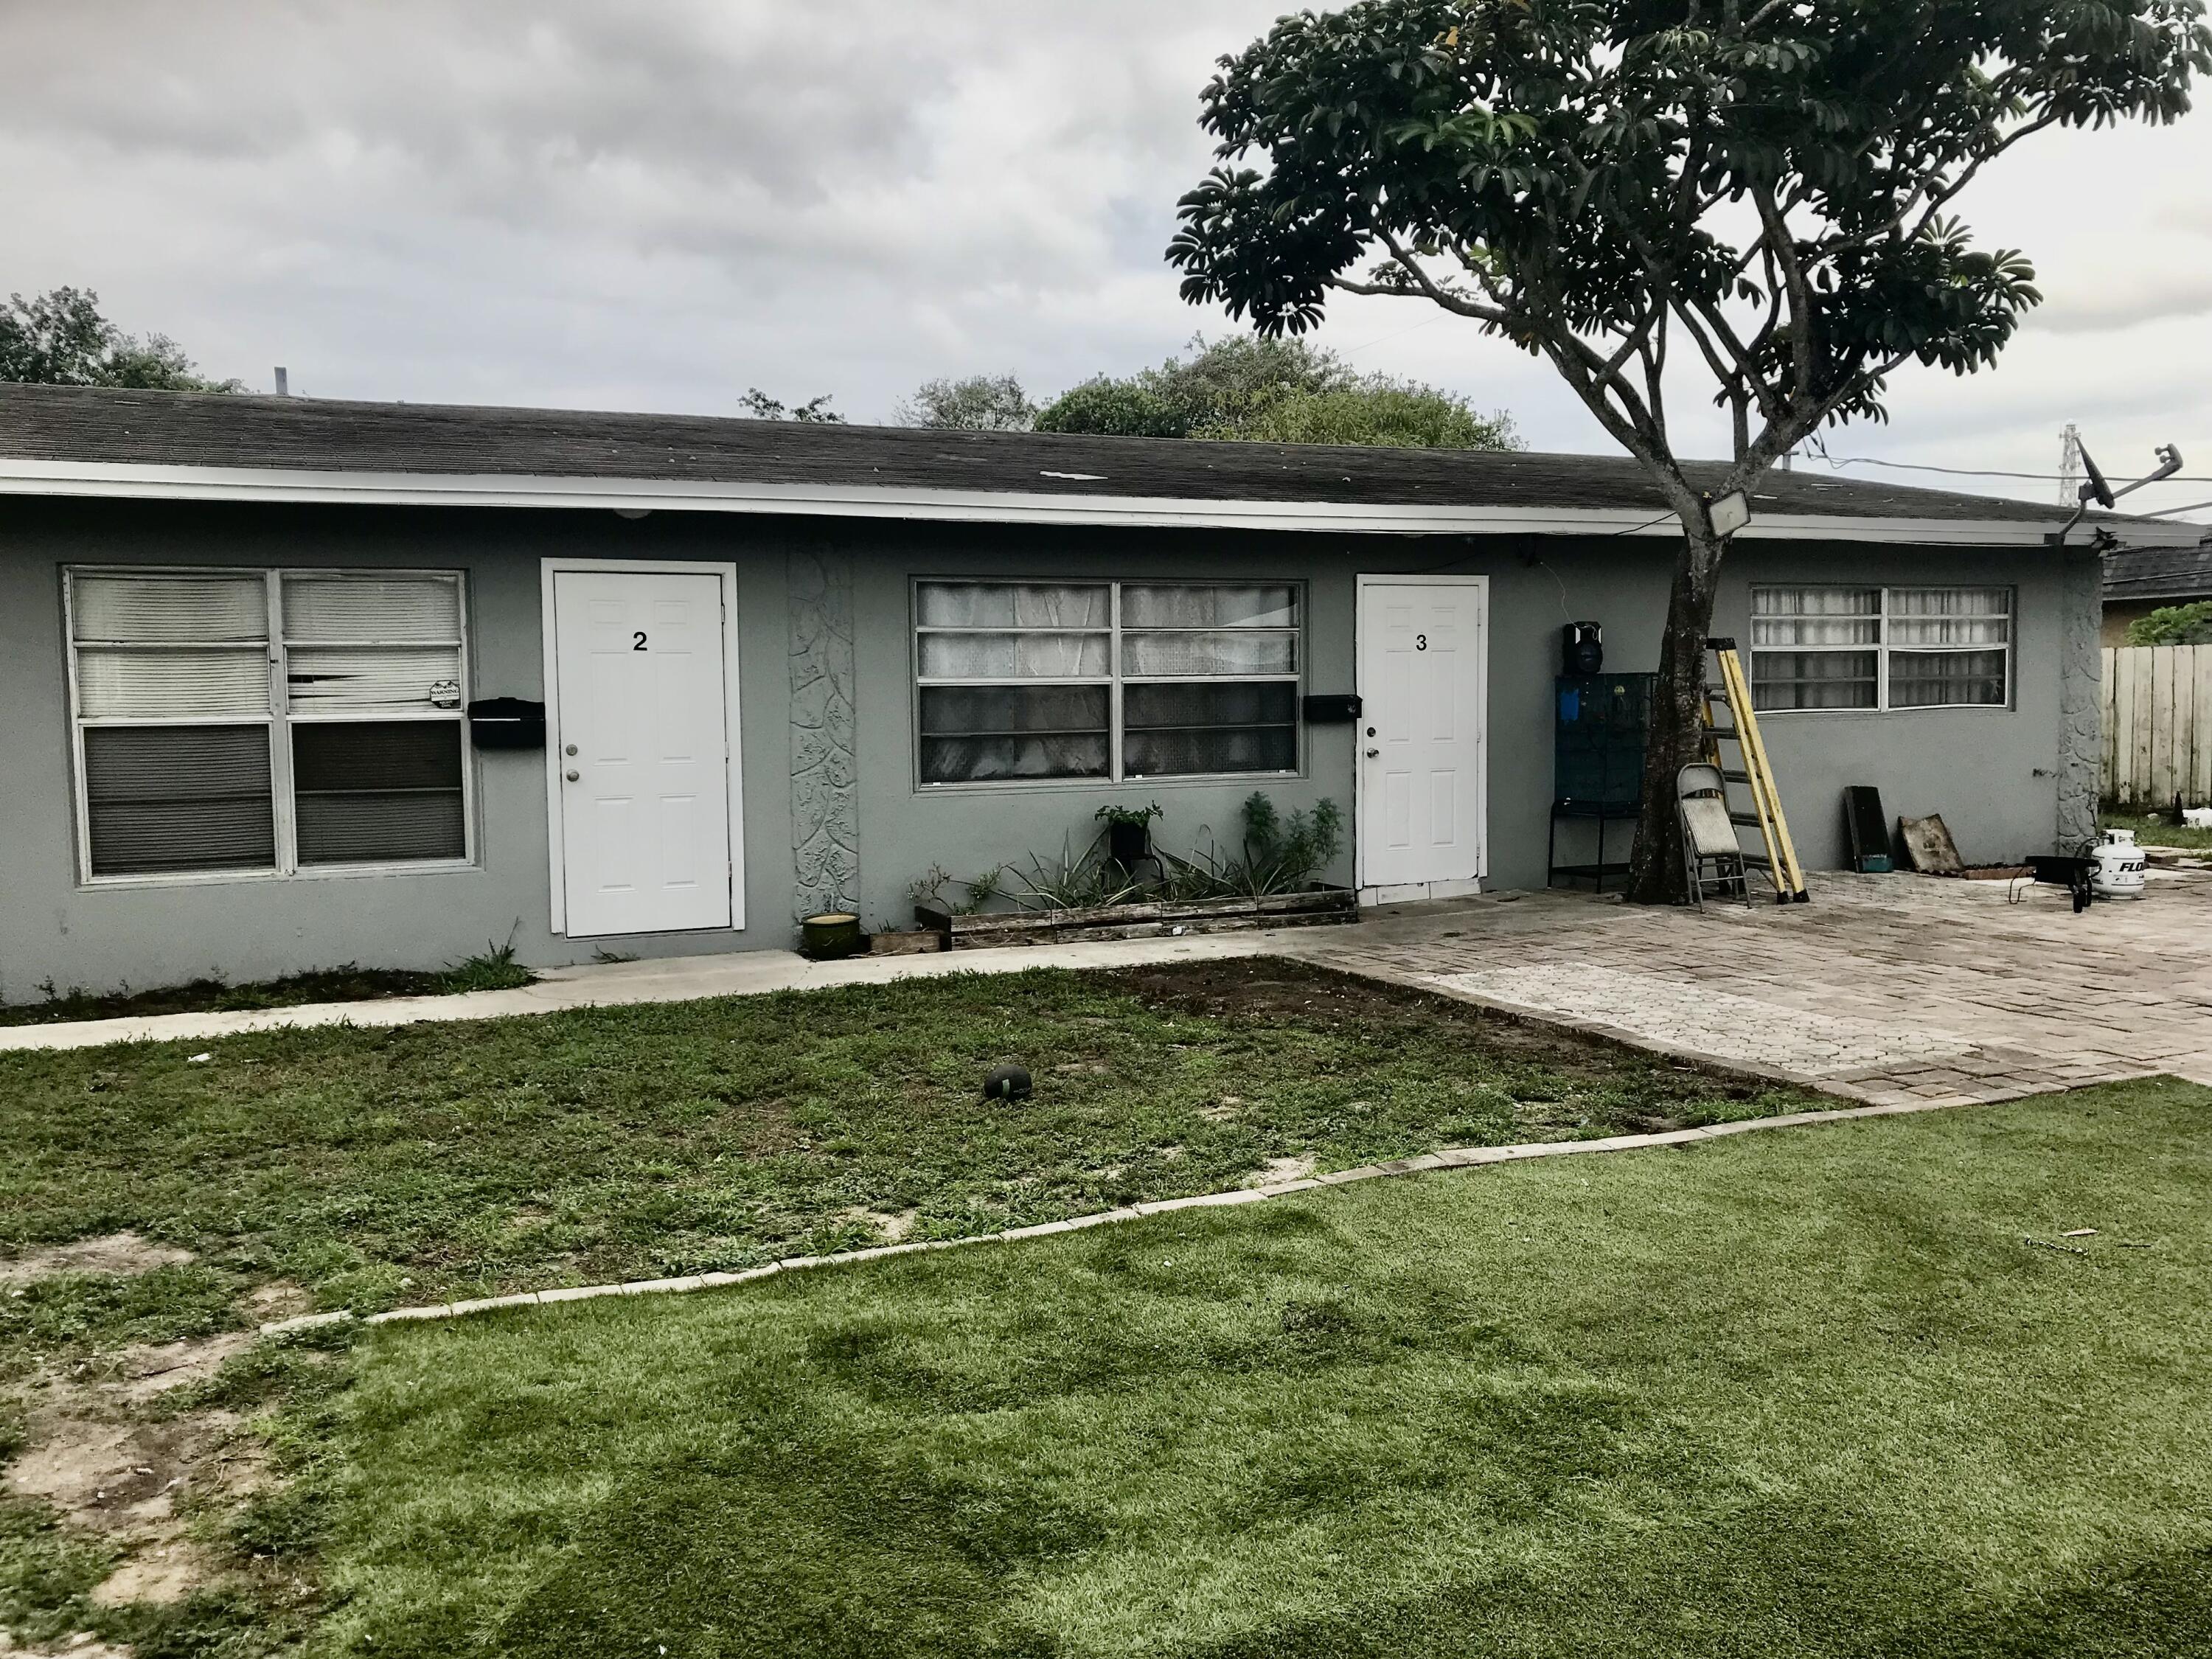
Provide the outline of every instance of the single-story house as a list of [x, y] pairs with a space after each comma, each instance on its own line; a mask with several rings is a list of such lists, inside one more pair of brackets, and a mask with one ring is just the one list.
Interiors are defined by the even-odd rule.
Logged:
[[2101, 643], [2107, 647], [2124, 647], [2130, 624], [2157, 610], [2212, 599], [2212, 538], [2200, 524], [2181, 526], [2194, 540], [2184, 545], [2123, 546], [2107, 553], [2104, 561]]
[[[1334, 799], [1352, 830], [1333, 878], [1376, 901], [1546, 883], [1562, 622], [1601, 623], [1610, 672], [1653, 667], [1679, 532], [1630, 460], [897, 429], [680, 416], [0, 386], [0, 998], [337, 966], [434, 966], [509, 939], [531, 965], [791, 945], [799, 915], [849, 907], [871, 927], [908, 925], [915, 882], [1084, 847], [1102, 805], [1159, 804], [1164, 846], [1234, 841], [1242, 799], [1263, 789], [1284, 812]], [[2054, 546], [2055, 512], [2021, 503], [1782, 473], [1762, 484], [1729, 560], [1716, 627], [1746, 641], [1774, 762], [1808, 865], [1843, 862], [1842, 787], [1875, 783], [1893, 812], [1943, 811], [1970, 858], [2021, 855], [2087, 833], [2097, 782], [2099, 561], [2086, 545]], [[2105, 520], [2124, 537], [2177, 529]]]

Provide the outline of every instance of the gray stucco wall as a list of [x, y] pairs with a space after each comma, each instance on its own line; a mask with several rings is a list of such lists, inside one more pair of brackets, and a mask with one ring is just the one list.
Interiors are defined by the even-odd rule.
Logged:
[[600, 942], [558, 939], [550, 933], [544, 756], [538, 750], [475, 755], [476, 867], [457, 872], [84, 886], [76, 881], [61, 601], [64, 563], [459, 568], [466, 574], [470, 616], [471, 696], [541, 696], [540, 557], [552, 555], [738, 560], [747, 930], [624, 938], [623, 952], [660, 955], [787, 945], [793, 879], [787, 783], [790, 723], [783, 562], [735, 551], [732, 521], [663, 516], [629, 522], [610, 514], [459, 514], [413, 508], [375, 513], [311, 508], [10, 501], [0, 504], [0, 706], [9, 712], [0, 756], [10, 787], [0, 791], [0, 1000], [34, 1000], [46, 980], [61, 988], [153, 987], [210, 974], [238, 981], [330, 965], [437, 967], [513, 938], [522, 959], [539, 966], [591, 958]]
[[[962, 874], [1087, 842], [1101, 804], [1159, 800], [1166, 846], [1231, 839], [1249, 780], [918, 787], [912, 730], [910, 584], [919, 575], [1237, 577], [1308, 583], [1307, 690], [1353, 690], [1356, 575], [1448, 568], [1491, 577], [1488, 841], [1491, 885], [1542, 884], [1551, 786], [1552, 685], [1560, 623], [1571, 617], [1604, 623], [1610, 668], [1649, 669], [1656, 659], [1671, 550], [1638, 538], [1425, 538], [810, 521], [716, 515], [463, 512], [15, 501], [0, 504], [0, 1000], [33, 999], [40, 986], [152, 986], [211, 973], [237, 980], [330, 965], [436, 966], [508, 938], [533, 965], [589, 960], [601, 946], [643, 956], [787, 946], [795, 913], [833, 900], [856, 904], [870, 926], [907, 924], [908, 884], [934, 863]], [[573, 942], [550, 933], [544, 757], [534, 751], [476, 756], [477, 867], [456, 872], [83, 887], [76, 878], [60, 601], [64, 562], [441, 568], [467, 573], [473, 696], [541, 696], [540, 559], [551, 556], [732, 561], [737, 564], [747, 928]], [[2008, 857], [2050, 847], [2061, 810], [2061, 733], [2077, 726], [2079, 630], [2086, 626], [2094, 726], [2094, 586], [2040, 549], [1990, 555], [1750, 543], [1731, 560], [1717, 629], [1747, 635], [1747, 589], [1756, 580], [2009, 582], [2019, 589], [2018, 695], [2013, 709], [1771, 717], [1766, 731], [1807, 864], [1842, 861], [1841, 786], [1875, 782], [1893, 814], [1943, 811], [1969, 859]], [[1331, 795], [1352, 816], [1353, 729], [1310, 727], [1301, 775], [1260, 781], [1285, 811]], [[1349, 851], [1330, 877], [1353, 878]]]
[[1819, 580], [1915, 585], [2009, 585], [2016, 590], [2014, 705], [2009, 708], [1770, 714], [1759, 721], [1802, 862], [1809, 868], [1840, 867], [1849, 858], [1839, 793], [1848, 784], [1875, 785], [1891, 819], [1941, 812], [1967, 862], [1995, 863], [2052, 850], [2058, 830], [2062, 731], [2072, 684], [2061, 672], [2070, 661], [2079, 670], [2079, 630], [2086, 625], [2089, 640], [2090, 775], [2094, 788], [2095, 730], [2094, 589], [2085, 597], [2054, 551], [1967, 552], [1906, 548], [1795, 548], [1782, 544], [1747, 542], [1730, 555], [1714, 629], [1749, 645], [1749, 592], [1754, 584]]

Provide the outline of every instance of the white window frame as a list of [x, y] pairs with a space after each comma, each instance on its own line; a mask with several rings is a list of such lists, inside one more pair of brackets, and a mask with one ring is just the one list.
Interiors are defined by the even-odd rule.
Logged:
[[[1874, 705], [1859, 708], [1758, 708], [1760, 720], [1810, 715], [1852, 716], [1911, 712], [1990, 713], [2012, 710], [2016, 700], [2015, 654], [2019, 619], [2018, 589], [2002, 583], [1905, 583], [1898, 584], [1763, 582], [1753, 586], [1748, 631], [1749, 681], [1756, 698], [1759, 657], [1818, 654], [1874, 655], [1876, 697]], [[1853, 592], [1879, 595], [1878, 609], [1863, 614], [1877, 621], [1877, 638], [1872, 642], [1830, 646], [1806, 645], [1760, 646], [1755, 643], [1757, 625], [1756, 595], [1773, 592]], [[1955, 592], [1972, 588], [1996, 589], [2007, 594], [2007, 637], [2002, 645], [1892, 645], [1894, 596], [1903, 593]], [[1891, 702], [1892, 651], [1909, 655], [2002, 652], [2004, 692], [2002, 701], [1987, 703], [1897, 703]]]
[[[454, 569], [234, 566], [118, 565], [87, 563], [63, 567], [63, 612], [79, 884], [88, 887], [175, 886], [457, 872], [477, 867], [475, 761], [466, 709], [471, 680], [468, 584], [463, 573]], [[258, 578], [264, 582], [270, 702], [268, 714], [253, 715], [151, 717], [87, 717], [81, 708], [75, 616], [76, 580], [81, 577], [162, 575]], [[227, 726], [259, 726], [269, 733], [275, 862], [271, 867], [94, 875], [92, 866], [84, 734], [88, 729], [161, 727]], [[294, 724], [383, 724], [416, 720], [450, 720], [459, 727], [464, 853], [459, 859], [299, 864], [290, 732]], [[287, 645], [313, 646], [314, 641], [289, 641], [284, 638], [283, 582], [287, 577], [368, 580], [432, 579], [451, 581], [457, 593], [459, 701], [454, 710], [293, 713], [289, 693]]]
[[[1131, 784], [1166, 787], [1304, 776], [1308, 759], [1302, 708], [1308, 657], [1310, 592], [1304, 580], [1237, 577], [1122, 579], [1034, 575], [1003, 576], [926, 575], [910, 579], [908, 640], [912, 775], [916, 792], [933, 793], [971, 790], [1098, 788]], [[931, 781], [921, 777], [921, 693], [924, 688], [1103, 685], [1109, 687], [1109, 769], [1105, 775]], [[1293, 688], [1295, 764], [1285, 770], [1124, 775], [1123, 690], [1128, 684], [1200, 683], [1290, 684]], [[1295, 634], [1297, 670], [1292, 673], [1127, 675], [1122, 670], [1122, 592], [1125, 586], [1195, 587], [1290, 586], [1294, 592], [1298, 619], [1294, 629], [1249, 629]], [[924, 634], [1025, 632], [1104, 634], [1109, 642], [1107, 675], [1022, 680], [988, 677], [923, 677], [920, 659]], [[924, 626], [920, 620], [920, 591], [927, 585], [1021, 587], [1042, 586], [1104, 587], [1109, 595], [1109, 621], [1105, 629], [1011, 629], [1006, 626], [952, 627]], [[1144, 627], [1128, 630], [1140, 633], [1237, 631], [1211, 629], [1182, 630]]]

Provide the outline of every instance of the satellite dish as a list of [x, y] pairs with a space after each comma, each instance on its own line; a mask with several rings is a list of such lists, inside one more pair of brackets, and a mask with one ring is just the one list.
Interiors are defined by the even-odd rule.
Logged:
[[2079, 487], [2077, 500], [2085, 504], [2093, 500], [2107, 510], [2114, 507], [2115, 497], [2106, 481], [2085, 447], [2077, 445], [2077, 451], [2089, 481]]

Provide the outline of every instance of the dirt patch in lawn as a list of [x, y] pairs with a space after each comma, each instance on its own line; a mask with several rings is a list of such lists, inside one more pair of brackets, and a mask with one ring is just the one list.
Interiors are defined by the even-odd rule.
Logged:
[[[1614, 1074], [1634, 1052], [1614, 1043], [1467, 1004], [1424, 990], [1284, 959], [1249, 958], [1186, 963], [1114, 971], [1098, 976], [1156, 1007], [1218, 1018], [1290, 1019], [1329, 1030], [1374, 1032], [1414, 1028], [1474, 1038], [1490, 1057], [1545, 1065], [1577, 1075]], [[1717, 1078], [1724, 1093], [1734, 1079], [1686, 1064], [1671, 1066], [1694, 1079], [1699, 1093], [1714, 1093]], [[1739, 1086], [1744, 1098], [1759, 1091], [1755, 1083]]]
[[224, 1409], [162, 1413], [156, 1405], [166, 1394], [210, 1379], [252, 1340], [247, 1334], [233, 1332], [192, 1340], [133, 1347], [45, 1370], [34, 1378], [24, 1399], [21, 1447], [0, 1477], [9, 1495], [46, 1504], [71, 1528], [99, 1536], [121, 1553], [116, 1568], [92, 1595], [100, 1605], [179, 1601], [212, 1582], [219, 1570], [188, 1536], [191, 1513], [212, 1502], [236, 1503], [261, 1483], [266, 1455], [257, 1440], [240, 1433], [240, 1418]]
[[1154, 1006], [1210, 1017], [1294, 1020], [1329, 1029], [1366, 1030], [1414, 1026], [1480, 1032], [1484, 1047], [1493, 1054], [1554, 1063], [1582, 1062], [1618, 1067], [1620, 1048], [1538, 1024], [1516, 1020], [1423, 991], [1288, 960], [1260, 958], [1185, 963], [1115, 971], [1100, 975]]
[[[1708, 1119], [1713, 1103], [1753, 1103], [1775, 1092], [1770, 1085], [1480, 1007], [1420, 989], [1285, 959], [1261, 957], [1171, 963], [1100, 974], [1101, 980], [1161, 1011], [1260, 1026], [1290, 1022], [1358, 1040], [1388, 1044], [1412, 1039], [1461, 1048], [1487, 1073], [1489, 1086], [1510, 1100], [1517, 1139], [1542, 1139], [1590, 1125], [1586, 1091], [1608, 1091], [1605, 1127], [1615, 1133], [1662, 1133]], [[1226, 1094], [1200, 1113], [1210, 1121], [1231, 1122], [1246, 1107], [1243, 1097]], [[1253, 1182], [1297, 1177], [1292, 1158], [1272, 1163]]]
[[11, 1258], [0, 1259], [0, 1285], [23, 1284], [63, 1273], [134, 1275], [165, 1267], [183, 1265], [196, 1260], [191, 1251], [155, 1243], [133, 1232], [125, 1231], [36, 1249]]
[[[191, 1516], [209, 1504], [240, 1501], [259, 1485], [264, 1455], [233, 1412], [173, 1409], [166, 1396], [210, 1380], [254, 1340], [247, 1331], [224, 1331], [166, 1342], [144, 1342], [41, 1359], [19, 1383], [19, 1441], [0, 1478], [0, 1493], [49, 1509], [70, 1531], [96, 1538], [116, 1555], [114, 1569], [89, 1595], [96, 1607], [179, 1603], [220, 1577], [219, 1565], [189, 1535]], [[46, 1281], [88, 1276], [130, 1279], [196, 1262], [194, 1254], [126, 1231], [39, 1249], [0, 1263], [0, 1280], [19, 1298]], [[282, 1316], [303, 1298], [298, 1286], [276, 1280], [253, 1293], [253, 1310], [263, 1317]]]

